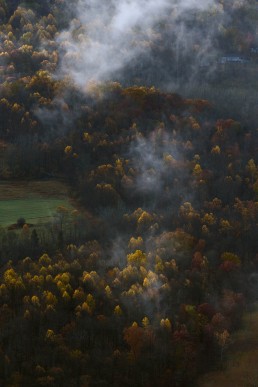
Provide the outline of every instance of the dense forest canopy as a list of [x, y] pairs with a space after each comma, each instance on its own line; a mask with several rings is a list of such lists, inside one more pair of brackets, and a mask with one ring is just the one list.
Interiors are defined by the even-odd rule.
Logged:
[[36, 1], [0, 0], [0, 191], [6, 182], [43, 181], [52, 185], [61, 180], [69, 186], [69, 195], [76, 209], [59, 206], [52, 220], [45, 224], [31, 224], [17, 214], [17, 223], [5, 228], [0, 221], [0, 385], [11, 387], [18, 386], [126, 386], [130, 387], [195, 386], [200, 374], [223, 365], [232, 333], [240, 328], [244, 309], [258, 297], [258, 253], [257, 226], [258, 204], [257, 82], [258, 62], [258, 6], [256, 1], [208, 0], [146, 1], [54, 0]]

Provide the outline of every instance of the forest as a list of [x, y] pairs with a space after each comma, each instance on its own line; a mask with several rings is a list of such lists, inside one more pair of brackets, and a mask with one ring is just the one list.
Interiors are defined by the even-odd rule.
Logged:
[[258, 109], [258, 2], [251, 0], [168, 1], [82, 0], [48, 0], [40, 1], [0, 0], [0, 386], [7, 387], [109, 387], [196, 387], [200, 376], [209, 371], [224, 369], [233, 334], [243, 327], [243, 315], [258, 300]]

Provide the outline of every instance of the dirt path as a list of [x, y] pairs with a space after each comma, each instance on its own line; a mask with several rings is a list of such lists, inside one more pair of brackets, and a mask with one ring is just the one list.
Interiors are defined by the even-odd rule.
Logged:
[[198, 386], [203, 387], [258, 387], [258, 305], [256, 305], [253, 311], [246, 314], [244, 318], [244, 328], [236, 333], [232, 337], [232, 343], [229, 350], [227, 363], [224, 371], [212, 372], [203, 376], [199, 381]]

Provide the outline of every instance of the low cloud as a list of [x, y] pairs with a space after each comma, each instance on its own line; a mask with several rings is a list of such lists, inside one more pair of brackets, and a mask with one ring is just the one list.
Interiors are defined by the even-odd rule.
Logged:
[[[209, 34], [199, 30], [196, 25], [188, 26], [196, 10], [203, 12], [212, 10], [221, 16], [221, 9], [214, 0], [199, 1], [195, 0], [114, 0], [107, 1], [97, 0], [79, 0], [77, 8], [77, 18], [72, 21], [69, 29], [61, 33], [57, 39], [60, 46], [61, 59], [60, 76], [69, 75], [77, 85], [83, 88], [91, 81], [98, 82], [116, 79], [121, 71], [133, 62], [137, 67], [137, 58], [143, 58], [150, 55], [153, 45], [165, 44], [171, 46], [177, 56], [189, 50], [189, 46], [199, 44], [197, 60], [201, 62], [203, 54], [210, 56], [213, 34], [213, 26], [209, 26]], [[164, 25], [169, 25], [166, 36]], [[166, 42], [160, 41], [165, 37]], [[178, 48], [180, 53], [175, 52]]]

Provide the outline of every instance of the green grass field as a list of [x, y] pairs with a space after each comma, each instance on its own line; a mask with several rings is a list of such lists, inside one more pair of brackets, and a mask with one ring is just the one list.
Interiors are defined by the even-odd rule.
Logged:
[[5, 227], [17, 222], [17, 219], [21, 217], [25, 218], [26, 222], [34, 224], [41, 223], [46, 223], [54, 214], [58, 206], [63, 206], [72, 210], [73, 207], [69, 200], [66, 186], [62, 183], [58, 181], [48, 181], [37, 181], [28, 183], [26, 182], [22, 183], [10, 182], [0, 182], [0, 226]]
[[34, 224], [43, 222], [44, 223], [48, 221], [55, 212], [56, 208], [59, 206], [64, 206], [67, 208], [72, 208], [69, 202], [64, 200], [49, 198], [51, 199], [37, 198], [32, 199], [28, 199], [6, 200], [0, 200], [0, 226], [4, 227], [14, 223], [16, 223], [17, 219], [21, 217], [25, 218], [26, 222]]

